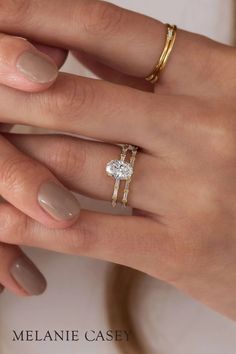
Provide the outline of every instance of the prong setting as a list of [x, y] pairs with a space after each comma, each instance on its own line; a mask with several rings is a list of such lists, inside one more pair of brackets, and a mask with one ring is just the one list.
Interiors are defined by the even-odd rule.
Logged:
[[107, 175], [112, 177], [116, 180], [127, 180], [131, 177], [133, 173], [133, 169], [130, 163], [125, 162], [121, 160], [112, 160], [106, 165], [106, 169]]

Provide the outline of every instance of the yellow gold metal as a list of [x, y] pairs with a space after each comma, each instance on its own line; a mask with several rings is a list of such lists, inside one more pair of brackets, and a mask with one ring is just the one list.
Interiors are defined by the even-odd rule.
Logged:
[[[117, 203], [118, 196], [119, 192], [120, 184], [121, 181], [120, 180], [116, 180], [115, 182], [114, 189], [112, 197], [112, 206], [115, 207], [116, 207]], [[122, 145], [122, 149], [121, 153], [120, 158], [121, 161], [125, 161], [127, 152], [128, 150], [128, 145]]]
[[[132, 145], [124, 144], [121, 146], [122, 150], [120, 156], [120, 161], [121, 161], [125, 162], [127, 155], [128, 151], [131, 151], [131, 155], [129, 163], [133, 170], [136, 157], [138, 151], [138, 147]], [[116, 179], [115, 181], [113, 193], [112, 198], [112, 207], [116, 207], [118, 200], [119, 191], [120, 187], [121, 181], [120, 179]], [[122, 203], [124, 207], [126, 207], [128, 202], [129, 189], [132, 177], [132, 176], [126, 180], [123, 194]]]
[[[122, 201], [123, 206], [125, 207], [127, 206], [129, 190], [130, 185], [132, 177], [131, 177], [126, 181], [125, 185], [124, 192], [123, 196]], [[132, 153], [131, 158], [130, 157], [130, 162], [129, 162], [133, 169], [135, 161], [138, 150], [138, 147], [134, 146], [133, 145], [131, 149]]]
[[167, 24], [167, 31], [166, 42], [162, 53], [157, 64], [155, 66], [151, 74], [146, 77], [145, 79], [154, 85], [158, 80], [161, 72], [165, 67], [167, 63], [175, 43], [177, 31], [177, 27], [178, 26], [174, 25]]
[[116, 180], [115, 182], [113, 195], [112, 198], [112, 206], [115, 207], [116, 207], [117, 203], [118, 195], [120, 184], [120, 180]]

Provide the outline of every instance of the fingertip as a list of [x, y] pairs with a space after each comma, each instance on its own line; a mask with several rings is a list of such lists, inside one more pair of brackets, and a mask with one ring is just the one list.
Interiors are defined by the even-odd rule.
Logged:
[[58, 68], [57, 64], [52, 57], [42, 51], [41, 51], [34, 46], [27, 40], [23, 38], [0, 34], [1, 39], [0, 44], [0, 84], [1, 84], [27, 92], [36, 92], [44, 90], [53, 84], [58, 75]]
[[71, 191], [66, 188], [60, 184], [53, 181], [45, 181], [40, 187], [38, 193], [38, 201], [42, 209], [55, 220], [61, 222], [63, 226], [67, 225], [70, 226], [76, 221], [80, 214], [80, 204], [78, 200]]
[[[12, 245], [5, 243], [0, 242], [0, 247], [1, 256], [0, 279], [0, 294], [6, 289], [8, 290], [17, 296], [23, 297], [30, 296], [40, 295], [46, 291], [47, 285], [47, 281], [43, 275], [37, 267], [22, 251], [18, 246]], [[9, 234], [5, 236], [9, 241]]]
[[18, 71], [24, 78], [24, 79], [28, 80], [32, 83], [43, 85], [49, 85], [53, 83], [56, 79], [58, 75], [58, 69], [54, 61], [46, 55], [38, 51], [28, 50], [22, 52], [18, 58], [16, 63], [16, 67]]
[[38, 43], [31, 42], [38, 50], [46, 55], [52, 59], [55, 63], [59, 69], [63, 66], [68, 56], [69, 51], [68, 50], [50, 46], [45, 45]]
[[13, 262], [10, 268], [11, 275], [18, 285], [30, 296], [36, 296], [40, 295], [44, 293], [47, 287], [47, 282], [44, 276], [30, 259], [24, 255], [22, 255]]

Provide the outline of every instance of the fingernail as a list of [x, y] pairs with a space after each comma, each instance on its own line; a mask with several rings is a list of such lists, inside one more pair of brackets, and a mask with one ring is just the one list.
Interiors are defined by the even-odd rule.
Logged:
[[4, 291], [4, 287], [1, 283], [0, 286], [0, 294]]
[[18, 59], [16, 66], [21, 73], [29, 80], [38, 83], [47, 83], [52, 81], [56, 79], [58, 72], [57, 66], [43, 55], [37, 53], [25, 51]]
[[39, 203], [44, 210], [50, 215], [57, 220], [63, 220], [72, 219], [78, 216], [80, 212], [80, 206], [78, 201], [73, 194], [63, 187], [55, 183], [50, 181], [45, 183], [41, 186], [39, 191], [38, 198]]
[[45, 290], [47, 285], [46, 281], [43, 275], [29, 259], [23, 256], [19, 258], [11, 265], [10, 272], [15, 281], [30, 295], [38, 295], [42, 294]]

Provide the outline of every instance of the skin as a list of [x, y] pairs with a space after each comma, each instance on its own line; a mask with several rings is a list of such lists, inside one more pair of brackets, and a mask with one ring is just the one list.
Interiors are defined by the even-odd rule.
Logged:
[[[114, 144], [126, 142], [140, 146], [130, 191], [129, 204], [134, 210], [134, 216], [119, 216], [107, 215], [84, 210], [77, 221], [67, 230], [49, 228], [28, 216], [11, 203], [0, 204], [0, 241], [7, 244], [32, 246], [67, 253], [92, 257], [129, 266], [170, 283], [229, 318], [236, 320], [236, 221], [236, 163], [235, 76], [236, 50], [200, 36], [179, 30], [174, 50], [157, 86], [153, 88], [145, 83], [143, 79], [151, 70], [163, 48], [166, 28], [162, 23], [100, 1], [69, 0], [66, 4], [63, 0], [41, 0], [42, 6], [37, 7], [37, 1], [22, 1], [4, 5], [0, 15], [0, 30], [12, 34], [17, 33], [38, 42], [72, 50], [75, 56], [101, 77], [100, 81], [69, 74], [60, 74], [56, 82], [44, 92], [29, 94], [0, 86], [0, 109], [3, 122], [10, 124], [27, 124], [81, 135], [104, 141], [102, 143], [64, 136], [28, 136], [4, 135], [7, 140], [22, 152], [42, 163], [69, 188], [79, 193], [103, 200], [111, 200], [114, 181], [105, 174], [105, 165], [110, 159], [118, 158], [121, 149]], [[1, 264], [0, 279], [4, 286], [16, 291], [8, 275], [5, 261]], [[12, 22], [13, 14], [17, 14], [17, 21]], [[56, 10], [52, 21], [51, 17], [52, 9]], [[14, 159], [8, 163], [15, 165]]]
[[[8, 161], [15, 161], [15, 166], [24, 164], [24, 168], [18, 170], [13, 174], [17, 181], [15, 186], [17, 192], [9, 191], [9, 197], [5, 193], [8, 188], [8, 184], [11, 178], [10, 173], [6, 176], [1, 175], [1, 183], [0, 192], [1, 196], [21, 210], [32, 217], [50, 227], [68, 227], [76, 220], [64, 221], [56, 221], [42, 210], [36, 202], [37, 189], [43, 181], [47, 179], [57, 181], [56, 177], [44, 166], [40, 165], [37, 161], [32, 159], [27, 155], [23, 154], [12, 145], [1, 134], [1, 161], [7, 170]], [[36, 54], [46, 59], [55, 66], [55, 70], [61, 67], [65, 61], [67, 56], [67, 50], [49, 46], [35, 42], [30, 42], [22, 37], [8, 35], [4, 33], [0, 33], [0, 84], [21, 91], [34, 93], [43, 91], [47, 89], [53, 84], [55, 80], [49, 82], [41, 83], [34, 82], [30, 80], [19, 71], [16, 64], [18, 59], [23, 53], [28, 52]], [[7, 284], [10, 289], [17, 294], [22, 295], [27, 295], [9, 275], [9, 269], [12, 263], [24, 255], [19, 247], [0, 243], [1, 267], [0, 274], [6, 274], [0, 279], [4, 279], [7, 274]], [[13, 124], [5, 124], [1, 123], [0, 129], [3, 133], [11, 130]], [[9, 103], [6, 100], [5, 105]], [[34, 170], [31, 169], [34, 165]]]

